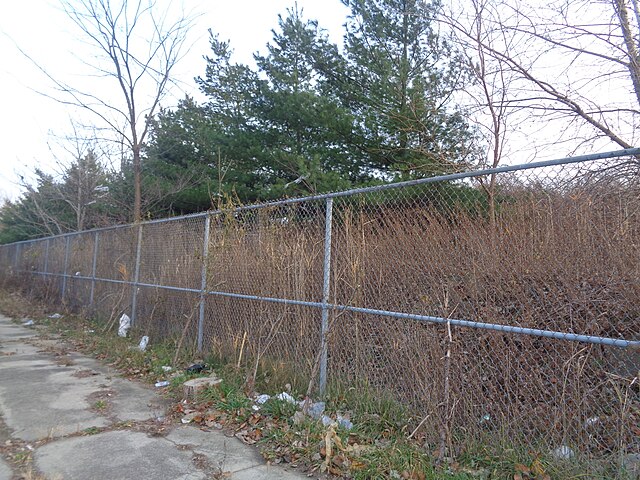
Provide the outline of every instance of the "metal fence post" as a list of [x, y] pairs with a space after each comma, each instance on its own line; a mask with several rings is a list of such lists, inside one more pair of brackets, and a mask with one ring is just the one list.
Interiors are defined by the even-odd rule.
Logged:
[[16, 274], [18, 273], [19, 259], [20, 250], [21, 244], [16, 244], [18, 245], [15, 245], [14, 266], [14, 273]]
[[97, 255], [98, 251], [99, 236], [99, 232], [95, 232], [93, 258], [92, 263], [91, 284], [89, 306], [92, 307], [94, 302], [94, 294], [96, 278]]
[[41, 282], [44, 287], [46, 292], [49, 293], [49, 285], [50, 285], [48, 273], [49, 249], [50, 251], [50, 238], [47, 238], [45, 242], [45, 250], [44, 259], [43, 272], [41, 276], [42, 277]]
[[204, 324], [205, 304], [207, 285], [207, 269], [209, 245], [210, 223], [210, 215], [205, 216], [204, 232], [203, 253], [202, 257], [201, 278], [201, 288], [199, 308], [198, 334], [197, 341], [197, 351], [201, 353], [203, 346]]
[[320, 368], [319, 391], [321, 396], [325, 395], [327, 380], [328, 343], [327, 338], [329, 331], [329, 310], [328, 305], [329, 301], [330, 287], [331, 253], [332, 227], [332, 218], [333, 198], [328, 198], [326, 202], [325, 229], [324, 250], [323, 273], [322, 309], [321, 332], [321, 347]]
[[63, 270], [63, 274], [61, 294], [61, 301], [64, 303], [66, 289], [67, 279], [68, 260], [69, 256], [69, 252], [70, 236], [66, 236], [65, 248], [64, 263]]
[[135, 268], [133, 284], [132, 302], [131, 323], [132, 327], [136, 322], [137, 304], [137, 294], [139, 278], [140, 266], [141, 255], [142, 235], [142, 225], [138, 226], [137, 244], [136, 251]]
[[46, 280], [47, 279], [48, 267], [49, 254], [50, 244], [50, 240], [51, 239], [47, 238], [45, 244], [45, 250], [44, 267], [43, 271], [45, 279]]

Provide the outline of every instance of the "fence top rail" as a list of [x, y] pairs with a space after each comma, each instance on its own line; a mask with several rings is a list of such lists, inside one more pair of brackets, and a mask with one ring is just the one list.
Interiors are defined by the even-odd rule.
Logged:
[[402, 188], [433, 183], [479, 177], [489, 175], [555, 166], [589, 162], [599, 160], [631, 156], [640, 156], [640, 148], [629, 148], [620, 150], [603, 152], [514, 165], [507, 165], [499, 167], [468, 171], [398, 182], [358, 188], [336, 192], [273, 201], [227, 209], [210, 210], [182, 216], [170, 217], [131, 224], [117, 225], [78, 232], [72, 232], [46, 237], [10, 243], [0, 247], [31, 243], [56, 238], [72, 236], [81, 234], [102, 232], [111, 230], [169, 222], [217, 215], [225, 213], [234, 213], [306, 202], [323, 200]]

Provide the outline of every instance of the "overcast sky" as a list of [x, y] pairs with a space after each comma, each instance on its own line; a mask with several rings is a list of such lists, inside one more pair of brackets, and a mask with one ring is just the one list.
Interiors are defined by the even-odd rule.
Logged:
[[[41, 95], [38, 91], [51, 91], [51, 82], [19, 51], [18, 47], [26, 53], [41, 67], [56, 77], [62, 77], [82, 71], [81, 58], [92, 53], [83, 47], [77, 30], [61, 10], [57, 0], [23, 0], [0, 2], [0, 103], [2, 110], [0, 117], [0, 198], [15, 199], [19, 194], [19, 175], [29, 174], [36, 166], [52, 172], [56, 167], [51, 149], [59, 152], [60, 137], [69, 134], [71, 119], [77, 112]], [[183, 91], [175, 91], [176, 98], [198, 91], [192, 78], [204, 74], [205, 62], [202, 57], [208, 53], [208, 29], [218, 32], [222, 39], [229, 39], [235, 52], [235, 61], [252, 62], [252, 52], [261, 51], [272, 36], [271, 30], [277, 26], [277, 14], [286, 14], [286, 9], [295, 5], [293, 0], [184, 0], [185, 10], [201, 13], [187, 41], [190, 46], [176, 73]], [[302, 8], [306, 18], [317, 19], [322, 27], [326, 28], [335, 43], [340, 43], [347, 11], [339, 0], [297, 0], [298, 7]], [[77, 81], [85, 85], [91, 80], [78, 76]], [[171, 0], [157, 0], [160, 5]]]
[[[30, 178], [35, 167], [50, 173], [56, 173], [56, 157], [65, 165], [74, 157], [63, 150], [64, 137], [72, 134], [71, 120], [86, 124], [97, 123], [95, 118], [49, 99], [37, 92], [53, 92], [51, 82], [42, 71], [48, 72], [55, 78], [61, 79], [83, 91], [94, 93], [102, 98], [111, 96], [122, 105], [118, 90], [103, 87], [100, 79], [87, 75], [86, 62], [92, 62], [96, 52], [82, 43], [82, 36], [60, 7], [60, 0], [15, 0], [0, 3], [0, 128], [0, 198], [16, 199], [20, 193], [20, 175]], [[271, 30], [277, 27], [277, 17], [295, 4], [294, 0], [157, 0], [159, 8], [175, 8], [182, 3], [186, 10], [201, 14], [194, 27], [190, 30], [185, 57], [174, 71], [174, 78], [179, 81], [179, 86], [162, 106], [171, 107], [187, 93], [199, 98], [194, 78], [205, 73], [205, 56], [209, 53], [208, 28], [218, 33], [221, 39], [230, 41], [235, 53], [235, 62], [252, 63], [252, 54], [257, 51], [264, 52], [265, 46], [272, 38]], [[507, 149], [503, 155], [502, 163], [520, 163], [594, 151], [615, 150], [620, 148], [601, 136], [596, 142], [582, 142], [580, 127], [584, 130], [585, 121], [572, 122], [572, 117], [559, 121], [533, 115], [528, 109], [510, 121]], [[611, 81], [609, 77], [611, 62], [599, 70], [558, 54], [541, 52], [537, 75], [563, 89], [582, 85], [598, 91], [585, 103], [615, 109], [635, 104], [629, 79]], [[340, 0], [297, 0], [305, 18], [317, 19], [335, 44], [341, 44], [347, 11]], [[622, 132], [633, 144], [637, 128], [633, 122], [625, 125], [632, 130]], [[607, 13], [602, 5], [596, 5], [594, 12], [600, 16]], [[586, 127], [586, 138], [593, 137], [594, 131]], [[575, 78], [573, 84], [567, 80], [569, 73]], [[482, 123], [482, 110], [477, 112]], [[20, 49], [32, 59], [28, 60]], [[612, 121], [619, 123], [612, 115]]]

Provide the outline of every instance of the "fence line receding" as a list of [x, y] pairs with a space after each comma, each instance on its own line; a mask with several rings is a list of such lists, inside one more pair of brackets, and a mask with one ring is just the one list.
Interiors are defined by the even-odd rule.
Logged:
[[567, 445], [578, 459], [586, 459], [592, 472], [607, 476], [631, 454], [640, 454], [640, 405], [638, 377], [640, 362], [640, 148], [456, 174], [160, 220], [14, 243], [0, 248], [6, 280], [61, 299], [69, 308], [86, 309], [106, 321], [127, 312], [138, 330], [155, 340], [185, 338], [198, 350], [236, 358], [242, 347], [246, 361], [277, 362], [307, 382], [313, 377], [320, 393], [345, 387], [362, 388], [406, 404], [418, 417], [430, 414], [424, 424], [427, 440], [435, 445], [443, 423], [456, 437], [461, 452], [467, 444], [491, 438], [546, 451]]

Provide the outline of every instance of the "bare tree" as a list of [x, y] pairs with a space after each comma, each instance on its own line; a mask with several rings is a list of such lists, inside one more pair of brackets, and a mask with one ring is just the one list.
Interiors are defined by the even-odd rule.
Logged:
[[102, 226], [108, 223], [107, 218], [99, 218], [98, 202], [106, 201], [109, 191], [107, 170], [101, 159], [105, 154], [96, 149], [100, 143], [93, 131], [89, 136], [81, 134], [79, 125], [71, 119], [72, 135], [58, 138], [56, 143], [62, 150], [62, 155], [50, 144], [49, 149], [56, 162], [56, 176], [59, 180], [51, 183], [49, 195], [52, 196], [51, 200], [64, 203], [73, 214], [74, 224], [69, 226], [70, 230], [81, 231], [88, 227]]
[[55, 235], [72, 231], [81, 231], [88, 227], [104, 226], [108, 221], [101, 213], [100, 203], [106, 200], [108, 195], [107, 174], [96, 153], [89, 144], [83, 144], [78, 139], [73, 145], [76, 151], [70, 152], [72, 147], [64, 146], [71, 155], [71, 161], [57, 160], [55, 173], [49, 175], [38, 169], [34, 171], [35, 179], [30, 180], [22, 176], [20, 184], [25, 193], [22, 199], [17, 202], [21, 207], [14, 209], [15, 216], [38, 232], [50, 235]]
[[20, 185], [23, 191], [22, 197], [18, 201], [5, 203], [4, 209], [10, 210], [15, 224], [20, 225], [29, 232], [28, 236], [36, 237], [45, 235], [52, 236], [69, 232], [69, 227], [61, 219], [52, 202], [51, 187], [54, 183], [52, 176], [46, 174], [36, 168], [35, 173], [37, 183], [35, 187], [32, 181], [28, 181], [24, 176], [20, 176]]
[[[492, 56], [486, 47], [508, 51], [513, 51], [516, 39], [504, 30], [495, 28], [500, 22], [500, 12], [494, 9], [491, 0], [471, 0], [468, 11], [454, 13], [453, 9], [443, 12], [442, 20], [451, 28], [452, 38], [468, 62], [471, 75], [471, 82], [464, 90], [466, 107], [470, 113], [469, 119], [475, 123], [481, 136], [484, 140], [482, 149], [487, 155], [480, 155], [482, 168], [494, 168], [499, 165], [505, 152], [510, 125], [509, 121], [518, 111], [514, 86], [515, 77], [503, 60]], [[487, 195], [488, 214], [491, 225], [495, 225], [496, 219], [495, 203], [496, 193], [496, 174], [491, 174], [487, 180], [479, 178], [481, 186]]]
[[155, 0], [62, 0], [65, 12], [77, 27], [82, 41], [96, 52], [92, 62], [84, 61], [100, 81], [107, 80], [119, 93], [114, 100], [106, 91], [97, 94], [95, 90], [82, 90], [51, 75], [44, 68], [38, 67], [54, 84], [58, 91], [57, 95], [49, 95], [59, 102], [84, 109], [98, 118], [105, 128], [114, 133], [130, 158], [134, 179], [133, 185], [134, 191], [133, 220], [138, 223], [142, 217], [141, 160], [143, 146], [148, 134], [151, 121], [172, 82], [172, 72], [180, 59], [188, 30], [194, 19], [182, 13], [176, 20], [170, 20], [168, 10], [160, 11]]
[[[504, 40], [496, 43], [494, 35], [472, 35], [473, 29], [462, 32], [463, 22], [445, 15], [445, 22], [459, 33], [464, 33], [470, 45], [510, 78], [504, 111], [525, 109], [530, 120], [547, 127], [545, 135], [552, 144], [570, 140], [575, 148], [585, 143], [591, 145], [611, 143], [624, 148], [631, 148], [638, 136], [637, 126], [640, 113], [640, 60], [638, 56], [639, 20], [637, 0], [551, 0], [543, 5], [533, 1], [488, 0], [482, 3], [478, 0], [472, 3], [472, 11], [466, 14], [476, 22], [483, 22], [485, 32], [500, 32]], [[495, 113], [489, 108], [488, 115], [493, 118]], [[505, 96], [497, 99], [502, 102]]]

